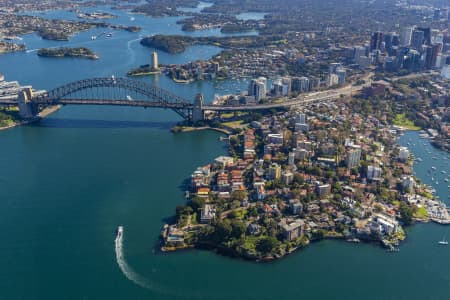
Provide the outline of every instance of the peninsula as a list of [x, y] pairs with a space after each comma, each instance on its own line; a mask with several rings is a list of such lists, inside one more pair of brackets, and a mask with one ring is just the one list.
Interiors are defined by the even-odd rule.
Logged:
[[265, 46], [275, 45], [283, 41], [281, 36], [270, 36], [266, 37], [258, 36], [247, 36], [225, 37], [196, 37], [176, 35], [158, 35], [160, 34], [143, 38], [140, 43], [144, 46], [155, 48], [172, 54], [184, 52], [187, 47], [194, 45], [210, 45], [228, 49], [239, 48], [253, 48]]
[[[174, 223], [165, 225], [162, 234], [163, 243], [162, 250], [167, 251], [194, 247], [211, 249], [223, 254], [258, 261], [268, 261], [283, 257], [306, 246], [311, 242], [326, 239], [343, 239], [353, 243], [366, 242], [379, 243], [391, 251], [398, 251], [398, 246], [406, 237], [403, 227], [414, 223], [432, 221], [443, 224], [450, 224], [450, 217], [446, 205], [435, 198], [431, 188], [421, 183], [413, 174], [414, 159], [407, 148], [398, 146], [396, 139], [402, 131], [392, 124], [400, 118], [391, 112], [393, 101], [372, 96], [363, 100], [364, 92], [354, 98], [344, 97], [333, 103], [316, 104], [299, 110], [244, 114], [233, 134], [228, 137], [229, 155], [218, 157], [211, 163], [198, 168], [191, 174], [187, 204], [177, 206]], [[217, 120], [206, 121], [220, 126]], [[362, 100], [366, 106], [360, 106]]]
[[0, 41], [0, 54], [5, 53], [23, 51], [25, 51], [26, 47], [24, 44], [17, 44], [12, 42], [8, 42]]
[[149, 64], [145, 64], [147, 65], [142, 65], [137, 68], [131, 70], [127, 72], [127, 76], [138, 76], [151, 75], [160, 74], [161, 72], [161, 67], [157, 68], [155, 68]]

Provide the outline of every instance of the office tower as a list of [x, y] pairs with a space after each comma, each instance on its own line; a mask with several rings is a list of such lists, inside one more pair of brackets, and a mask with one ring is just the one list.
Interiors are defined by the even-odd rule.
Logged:
[[390, 49], [392, 49], [393, 43], [393, 35], [395, 34], [391, 33], [388, 33], [384, 35], [385, 49], [389, 52]]
[[438, 21], [440, 20], [440, 16], [441, 12], [440, 9], [436, 9], [434, 10], [433, 19], [434, 21]]
[[309, 79], [309, 90], [311, 90], [316, 89], [320, 87], [320, 78], [316, 77], [311, 77], [307, 78]]
[[334, 73], [338, 70], [337, 69], [342, 67], [342, 64], [340, 63], [330, 63], [329, 68], [329, 73]]
[[427, 45], [431, 45], [431, 29], [428, 27], [417, 27], [417, 30], [423, 31], [424, 33], [424, 41], [423, 43]]
[[311, 87], [310, 86], [310, 82], [309, 78], [305, 77], [301, 77], [300, 80], [300, 89], [302, 92], [306, 92], [310, 91]]
[[346, 73], [345, 69], [341, 68], [336, 71], [336, 74], [338, 78], [338, 85], [342, 85], [345, 84], [346, 78]]
[[400, 45], [403, 46], [408, 46], [411, 44], [411, 40], [412, 34], [414, 28], [412, 27], [404, 27], [402, 31], [400, 37]]
[[295, 92], [306, 92], [310, 90], [310, 82], [309, 78], [305, 77], [293, 77], [292, 80], [292, 91]]
[[282, 96], [283, 94], [283, 84], [281, 79], [277, 79], [273, 81], [272, 86], [272, 94], [277, 97]]
[[366, 47], [362, 46], [358, 46], [354, 48], [354, 59], [355, 63], [360, 57], [364, 57], [367, 56], [367, 51]]
[[436, 66], [437, 60], [437, 58], [439, 54], [441, 49], [441, 45], [439, 44], [434, 44], [430, 46], [425, 46], [425, 52], [424, 50], [425, 55], [424, 66], [426, 69], [430, 69]]
[[381, 32], [375, 32], [372, 34], [370, 46], [370, 51], [376, 50], [380, 50], [381, 48], [381, 44], [383, 41], [383, 33]]
[[417, 30], [413, 30], [411, 40], [411, 47], [418, 51], [422, 51], [422, 47], [424, 43], [425, 35], [424, 31], [416, 29]]
[[328, 87], [331, 87], [339, 84], [339, 78], [337, 74], [332, 73], [328, 75]]
[[258, 79], [252, 79], [250, 83], [249, 88], [248, 95], [251, 96], [255, 96], [255, 100], [258, 101], [265, 98], [266, 94], [266, 87], [267, 79], [263, 77], [259, 77]]
[[292, 81], [291, 77], [284, 77], [282, 78], [283, 90], [283, 95], [290, 95], [292, 88]]
[[400, 38], [398, 34], [394, 33], [392, 36], [392, 46], [399, 46], [400, 44]]
[[421, 66], [421, 56], [419, 52], [415, 50], [410, 50], [407, 54], [407, 55], [403, 62], [403, 67], [411, 71], [419, 71]]

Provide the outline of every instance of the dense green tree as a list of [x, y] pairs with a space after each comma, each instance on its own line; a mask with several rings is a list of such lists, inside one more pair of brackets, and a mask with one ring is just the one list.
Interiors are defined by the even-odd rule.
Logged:
[[278, 246], [279, 245], [279, 241], [276, 238], [272, 237], [268, 236], [270, 237], [265, 237], [259, 240], [256, 245], [256, 250], [260, 252], [265, 255], [269, 254], [275, 250]]
[[249, 216], [254, 217], [258, 216], [258, 211], [256, 207], [252, 206], [248, 208], [247, 212]]
[[197, 211], [204, 206], [205, 202], [205, 199], [200, 197], [195, 197], [189, 202], [189, 206], [195, 211]]
[[242, 201], [246, 200], [247, 196], [245, 191], [233, 191], [231, 194], [231, 199], [234, 200], [238, 201]]
[[294, 176], [293, 182], [298, 184], [301, 185], [304, 183], [304, 178], [301, 174], [297, 173], [295, 173]]
[[413, 221], [413, 216], [415, 211], [414, 207], [410, 206], [403, 202], [401, 202], [400, 206], [400, 210], [401, 220], [407, 225], [411, 224]]
[[235, 238], [240, 238], [246, 231], [246, 226], [244, 222], [237, 220], [233, 220], [231, 223], [232, 230], [231, 235]]
[[218, 241], [224, 241], [226, 240], [231, 236], [233, 228], [232, 228], [230, 220], [226, 219], [225, 220], [219, 221], [216, 225], [215, 235], [215, 239]]

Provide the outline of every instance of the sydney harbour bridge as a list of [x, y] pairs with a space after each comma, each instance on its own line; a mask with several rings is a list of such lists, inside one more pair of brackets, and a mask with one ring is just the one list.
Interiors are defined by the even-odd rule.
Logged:
[[32, 89], [23, 89], [16, 100], [0, 100], [0, 105], [7, 106], [18, 106], [20, 114], [23, 118], [32, 118], [36, 117], [40, 109], [50, 106], [57, 105], [104, 105], [171, 109], [181, 116], [185, 120], [196, 122], [204, 119], [205, 111], [227, 112], [238, 111], [249, 111], [305, 105], [312, 103], [330, 100], [334, 97], [328, 94], [307, 98], [288, 100], [275, 103], [250, 105], [227, 106], [221, 105], [204, 105], [203, 95], [198, 94], [193, 101], [185, 99], [170, 92], [151, 84], [142, 81], [125, 78], [117, 78], [113, 77], [95, 78], [85, 79], [69, 83], [44, 93], [33, 95]]

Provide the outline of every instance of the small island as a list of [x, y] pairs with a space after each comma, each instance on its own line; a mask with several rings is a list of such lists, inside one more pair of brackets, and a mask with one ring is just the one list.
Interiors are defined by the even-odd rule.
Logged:
[[91, 20], [104, 19], [108, 19], [117, 18], [117, 16], [109, 13], [103, 12], [90, 12], [92, 13], [86, 12], [79, 12], [77, 15], [78, 18], [83, 19]]
[[38, 50], [37, 55], [44, 57], [68, 57], [83, 58], [95, 60], [99, 58], [93, 51], [85, 47], [69, 48], [61, 47], [63, 48], [42, 48]]

